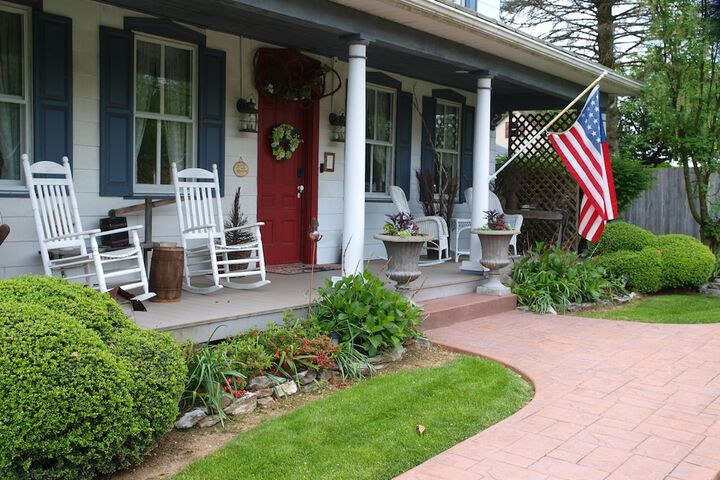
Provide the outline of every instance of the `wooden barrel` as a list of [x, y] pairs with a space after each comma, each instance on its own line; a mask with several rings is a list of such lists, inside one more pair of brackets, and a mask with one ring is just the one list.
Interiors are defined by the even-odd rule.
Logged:
[[156, 293], [156, 296], [152, 298], [152, 302], [175, 302], [180, 301], [183, 281], [184, 259], [184, 249], [180, 247], [155, 247], [153, 249], [149, 280], [150, 290]]

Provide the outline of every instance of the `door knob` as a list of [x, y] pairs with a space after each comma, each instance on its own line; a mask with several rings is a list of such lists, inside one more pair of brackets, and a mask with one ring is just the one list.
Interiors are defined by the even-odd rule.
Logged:
[[297, 194], [297, 198], [301, 198], [302, 194], [304, 191], [304, 185], [298, 185], [297, 188], [298, 193]]

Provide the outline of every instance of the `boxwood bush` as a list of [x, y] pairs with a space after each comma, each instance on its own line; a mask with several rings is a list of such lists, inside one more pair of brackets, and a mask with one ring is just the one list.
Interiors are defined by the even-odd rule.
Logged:
[[691, 288], [696, 289], [706, 283], [712, 274], [715, 266], [715, 257], [710, 249], [695, 238], [686, 235], [673, 234], [656, 236], [654, 243], [655, 248], [659, 250], [662, 258], [663, 282], [663, 288]]
[[663, 286], [662, 258], [659, 250], [652, 247], [647, 247], [639, 251], [621, 251], [605, 254], [598, 258], [597, 263], [604, 268], [608, 274], [617, 277], [622, 277], [626, 279], [628, 288], [637, 292], [650, 293], [659, 291]]
[[[111, 298], [86, 287], [49, 277], [23, 277], [0, 282], [0, 296], [3, 300], [3, 320], [0, 327], [0, 369], [17, 371], [12, 381], [0, 388], [0, 411], [15, 412], [9, 421], [0, 424], [0, 478], [79, 479], [113, 471], [135, 462], [154, 445], [158, 437], [170, 428], [178, 412], [178, 402], [184, 386], [186, 369], [180, 349], [168, 335], [141, 329], [128, 319]], [[73, 367], [82, 356], [89, 361], [77, 375]], [[29, 333], [54, 331], [53, 335]], [[2, 362], [15, 366], [10, 369], [3, 367]], [[16, 433], [25, 430], [31, 432], [22, 436]]]
[[621, 251], [639, 251], [646, 247], [653, 245], [654, 239], [653, 233], [649, 231], [628, 223], [619, 221], [615, 221], [607, 224], [598, 242], [591, 250], [593, 254], [599, 255]]

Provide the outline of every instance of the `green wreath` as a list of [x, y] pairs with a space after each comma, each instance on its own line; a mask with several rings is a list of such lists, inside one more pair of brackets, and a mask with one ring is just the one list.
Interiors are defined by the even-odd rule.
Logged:
[[272, 130], [271, 137], [271, 146], [273, 150], [273, 155], [277, 161], [281, 161], [291, 159], [292, 155], [303, 141], [300, 137], [298, 129], [289, 124], [285, 123], [279, 125]]

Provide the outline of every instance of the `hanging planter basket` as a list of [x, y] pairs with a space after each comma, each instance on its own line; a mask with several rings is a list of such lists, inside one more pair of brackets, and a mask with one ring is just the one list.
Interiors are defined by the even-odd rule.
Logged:
[[289, 124], [283, 123], [272, 129], [270, 139], [273, 155], [277, 161], [289, 160], [302, 142], [299, 132], [296, 128]]
[[[333, 94], [339, 90], [342, 82], [338, 73], [331, 67], [307, 56], [294, 49], [283, 49], [261, 48], [256, 51], [254, 59], [254, 79], [257, 90], [261, 96], [275, 101], [298, 102], [308, 106], [314, 101]], [[328, 89], [329, 84], [326, 80], [328, 74], [334, 75], [337, 80], [333, 89]]]

